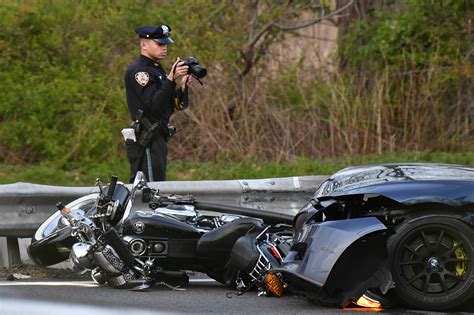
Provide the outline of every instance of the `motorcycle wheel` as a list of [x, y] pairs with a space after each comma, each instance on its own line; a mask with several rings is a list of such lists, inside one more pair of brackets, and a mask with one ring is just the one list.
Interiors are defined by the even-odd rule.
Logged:
[[474, 269], [473, 265], [474, 251], [474, 229], [458, 219], [444, 215], [420, 216], [406, 221], [397, 227], [397, 233], [389, 239], [389, 251], [392, 276], [397, 286], [392, 289], [402, 304], [410, 307], [428, 310], [447, 310], [461, 305], [474, 296]]
[[[57, 211], [39, 226], [32, 239], [31, 244], [27, 247], [27, 252], [32, 261], [41, 266], [48, 266], [56, 264], [68, 259], [71, 246], [75, 242], [74, 238], [70, 236], [70, 232], [69, 223], [64, 219], [59, 211]], [[74, 209], [80, 209], [86, 213], [95, 208], [95, 203], [97, 198], [97, 194], [91, 194], [75, 200], [66, 205], [67, 208]]]
[[[60, 211], [56, 211], [47, 219], [40, 226], [35, 233], [32, 242], [39, 241], [65, 227], [69, 224], [66, 220], [62, 220], [62, 216]], [[69, 203], [65, 207], [71, 209], [78, 208], [82, 210], [86, 213], [90, 211], [95, 205], [97, 198], [98, 194], [91, 194], [77, 199]]]

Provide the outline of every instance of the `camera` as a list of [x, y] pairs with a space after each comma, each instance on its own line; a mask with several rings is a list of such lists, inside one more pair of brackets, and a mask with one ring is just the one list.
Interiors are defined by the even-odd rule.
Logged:
[[184, 65], [189, 67], [188, 70], [188, 74], [191, 74], [199, 79], [204, 78], [207, 74], [207, 69], [201, 66], [196, 58], [190, 56], [190, 57], [187, 58], [182, 60], [183, 64]]

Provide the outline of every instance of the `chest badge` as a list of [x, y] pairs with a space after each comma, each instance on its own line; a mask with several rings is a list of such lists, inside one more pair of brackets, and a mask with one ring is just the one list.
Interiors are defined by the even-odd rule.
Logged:
[[135, 74], [135, 79], [139, 85], [144, 86], [149, 82], [149, 74], [146, 72], [139, 72]]

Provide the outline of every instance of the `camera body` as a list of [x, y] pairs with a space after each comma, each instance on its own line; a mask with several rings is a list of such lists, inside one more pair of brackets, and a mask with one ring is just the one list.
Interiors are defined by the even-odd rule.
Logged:
[[184, 65], [188, 66], [188, 74], [191, 74], [199, 79], [204, 78], [207, 74], [207, 69], [201, 66], [196, 58], [190, 56], [190, 57], [187, 58], [182, 60], [183, 64]]

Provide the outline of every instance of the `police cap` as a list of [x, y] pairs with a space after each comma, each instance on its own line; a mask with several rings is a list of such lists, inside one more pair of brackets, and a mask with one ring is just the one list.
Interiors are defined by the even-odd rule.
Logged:
[[160, 25], [158, 26], [142, 26], [134, 30], [139, 36], [141, 38], [152, 39], [158, 43], [161, 44], [170, 45], [168, 44], [173, 44], [174, 42], [170, 37], [171, 28], [167, 25]]

